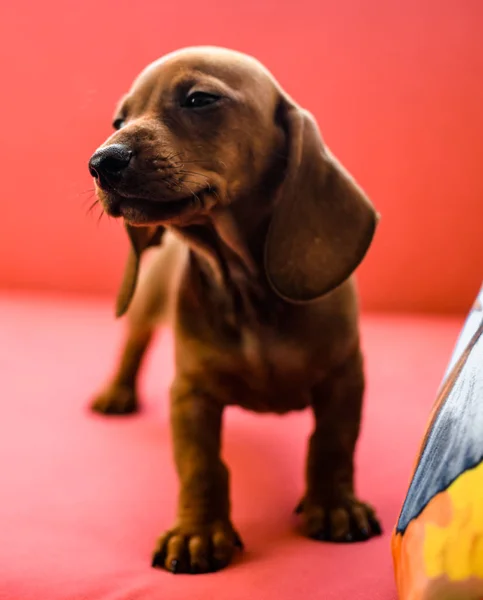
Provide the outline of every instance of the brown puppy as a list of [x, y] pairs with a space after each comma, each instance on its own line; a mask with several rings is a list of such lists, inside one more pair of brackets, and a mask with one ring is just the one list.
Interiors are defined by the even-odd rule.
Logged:
[[[115, 133], [92, 155], [89, 165], [103, 209], [110, 215], [124, 219], [132, 247], [118, 302], [118, 315], [130, 308], [127, 340], [116, 374], [92, 407], [99, 412], [117, 414], [136, 411], [136, 379], [143, 355], [159, 318], [170, 312], [175, 333], [176, 375], [172, 388], [171, 413], [175, 458], [181, 486], [176, 524], [159, 539], [152, 564], [177, 572], [205, 572], [228, 565], [240, 541], [230, 518], [229, 474], [219, 455], [223, 408], [234, 404], [253, 411], [281, 413], [311, 407], [316, 426], [309, 443], [305, 495], [298, 508], [307, 535], [316, 539], [348, 542], [364, 540], [381, 532], [373, 509], [357, 499], [354, 490], [354, 451], [360, 425], [364, 378], [359, 340], [357, 299], [352, 274], [365, 255], [375, 231], [377, 215], [368, 199], [323, 143], [314, 119], [293, 101], [259, 62], [242, 54], [217, 48], [190, 48], [166, 56], [145, 68], [121, 103], [114, 120]], [[147, 248], [159, 244], [163, 242], [134, 294], [141, 253]]]

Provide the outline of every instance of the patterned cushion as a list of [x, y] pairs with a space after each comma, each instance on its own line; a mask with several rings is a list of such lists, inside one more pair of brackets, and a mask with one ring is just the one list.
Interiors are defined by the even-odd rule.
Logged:
[[412, 479], [392, 540], [392, 548], [397, 584], [401, 600], [474, 600], [483, 599], [483, 292], [482, 288], [463, 328], [438, 394], [416, 463]]

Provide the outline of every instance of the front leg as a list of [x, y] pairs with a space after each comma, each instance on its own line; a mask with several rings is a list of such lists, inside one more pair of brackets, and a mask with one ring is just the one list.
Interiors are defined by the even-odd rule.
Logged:
[[217, 570], [226, 566], [231, 562], [235, 549], [243, 546], [230, 521], [229, 474], [220, 457], [222, 415], [223, 407], [218, 402], [189, 386], [179, 383], [172, 388], [172, 407], [171, 416], [175, 458], [180, 484], [177, 519], [173, 527], [160, 537], [153, 558], [153, 566], [166, 568], [174, 573], [204, 573]]
[[150, 344], [153, 334], [153, 328], [141, 329], [129, 324], [126, 338], [123, 344], [120, 358], [114, 375], [104, 388], [94, 399], [91, 405], [91, 410], [106, 415], [127, 415], [138, 411], [139, 406], [137, 392], [137, 384], [143, 359]]
[[354, 453], [360, 427], [362, 405], [364, 390], [364, 378], [362, 357], [359, 349], [344, 365], [336, 370], [321, 384], [314, 389], [312, 402], [315, 419], [315, 429], [310, 439], [306, 477], [306, 494], [296, 510], [303, 518], [305, 532], [309, 537], [320, 540], [343, 542], [362, 541], [381, 533], [381, 528], [374, 511], [369, 505], [358, 500], [354, 491]]

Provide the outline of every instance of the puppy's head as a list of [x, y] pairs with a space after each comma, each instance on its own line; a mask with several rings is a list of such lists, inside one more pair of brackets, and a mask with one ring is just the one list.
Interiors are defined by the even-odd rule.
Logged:
[[[164, 225], [182, 226], [202, 222], [216, 211], [240, 202], [247, 203], [263, 189], [271, 190], [273, 197], [268, 199], [271, 221], [265, 247], [265, 268], [268, 280], [279, 295], [290, 301], [307, 301], [318, 297], [342, 283], [360, 263], [371, 242], [377, 218], [374, 209], [362, 191], [331, 155], [323, 143], [316, 124], [310, 114], [298, 107], [258, 61], [241, 53], [215, 48], [190, 48], [166, 56], [150, 65], [142, 72], [118, 107], [113, 123], [116, 130], [92, 156], [88, 164], [104, 209], [110, 215], [124, 218], [135, 255], [131, 258], [119, 313], [126, 309], [134, 288], [140, 254], [144, 248], [159, 241]], [[280, 171], [275, 190], [266, 185], [266, 178], [273, 180], [274, 164]], [[262, 209], [255, 203], [244, 208], [253, 212]]]
[[251, 189], [261, 178], [278, 142], [273, 120], [277, 102], [277, 89], [268, 73], [253, 59], [219, 49], [203, 48], [185, 50], [166, 56], [150, 65], [140, 74], [116, 111], [113, 124], [116, 130], [92, 156], [89, 163], [104, 210], [112, 216], [122, 216], [131, 225], [172, 224], [182, 225], [196, 220], [217, 204], [225, 205]]

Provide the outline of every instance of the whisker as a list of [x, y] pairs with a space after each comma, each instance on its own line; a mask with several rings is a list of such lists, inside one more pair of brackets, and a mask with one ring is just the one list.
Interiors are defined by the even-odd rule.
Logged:
[[86, 213], [86, 215], [89, 215], [96, 206], [98, 205], [99, 201], [97, 198], [94, 203], [92, 203], [90, 207], [88, 209]]
[[182, 152], [177, 152], [179, 153], [174, 153], [165, 157], [166, 162], [167, 161], [170, 161], [182, 155]]
[[188, 183], [196, 184], [196, 185], [205, 187], [209, 187], [210, 185], [208, 180], [203, 180], [192, 177], [185, 177], [179, 181], [183, 182], [185, 181]]
[[89, 202], [95, 197], [96, 197], [95, 193], [92, 193], [90, 196], [82, 199], [82, 204], [83, 206], [87, 204]]
[[200, 205], [202, 204], [200, 199], [198, 195], [188, 186], [183, 182], [186, 188], [187, 187], [190, 192], [196, 199]]
[[203, 185], [203, 182], [191, 179], [184, 179], [180, 187], [179, 185], [178, 188], [178, 189], [182, 189], [181, 188], [184, 183], [194, 184], [198, 186]]
[[177, 171], [181, 174], [194, 175], [196, 175], [202, 177], [208, 178], [207, 175], [202, 174], [202, 173], [192, 171], [182, 170]]
[[[213, 188], [209, 182], [207, 177], [203, 175], [199, 174], [196, 174], [204, 177], [207, 179], [207, 183], [208, 193], [212, 194], [213, 196], [219, 200], [220, 200], [220, 198], [215, 188]], [[183, 182], [178, 183], [178, 188], [181, 188], [182, 184], [186, 183], [185, 182], [189, 183], [200, 184], [200, 182], [196, 180], [186, 178], [181, 181]], [[191, 190], [190, 191], [193, 193]]]
[[[198, 164], [207, 163], [211, 163], [214, 161], [210, 160], [205, 160], [201, 159], [199, 160], [183, 161], [183, 164]], [[223, 166], [227, 166], [225, 164], [220, 162], [220, 164], [223, 164]]]

